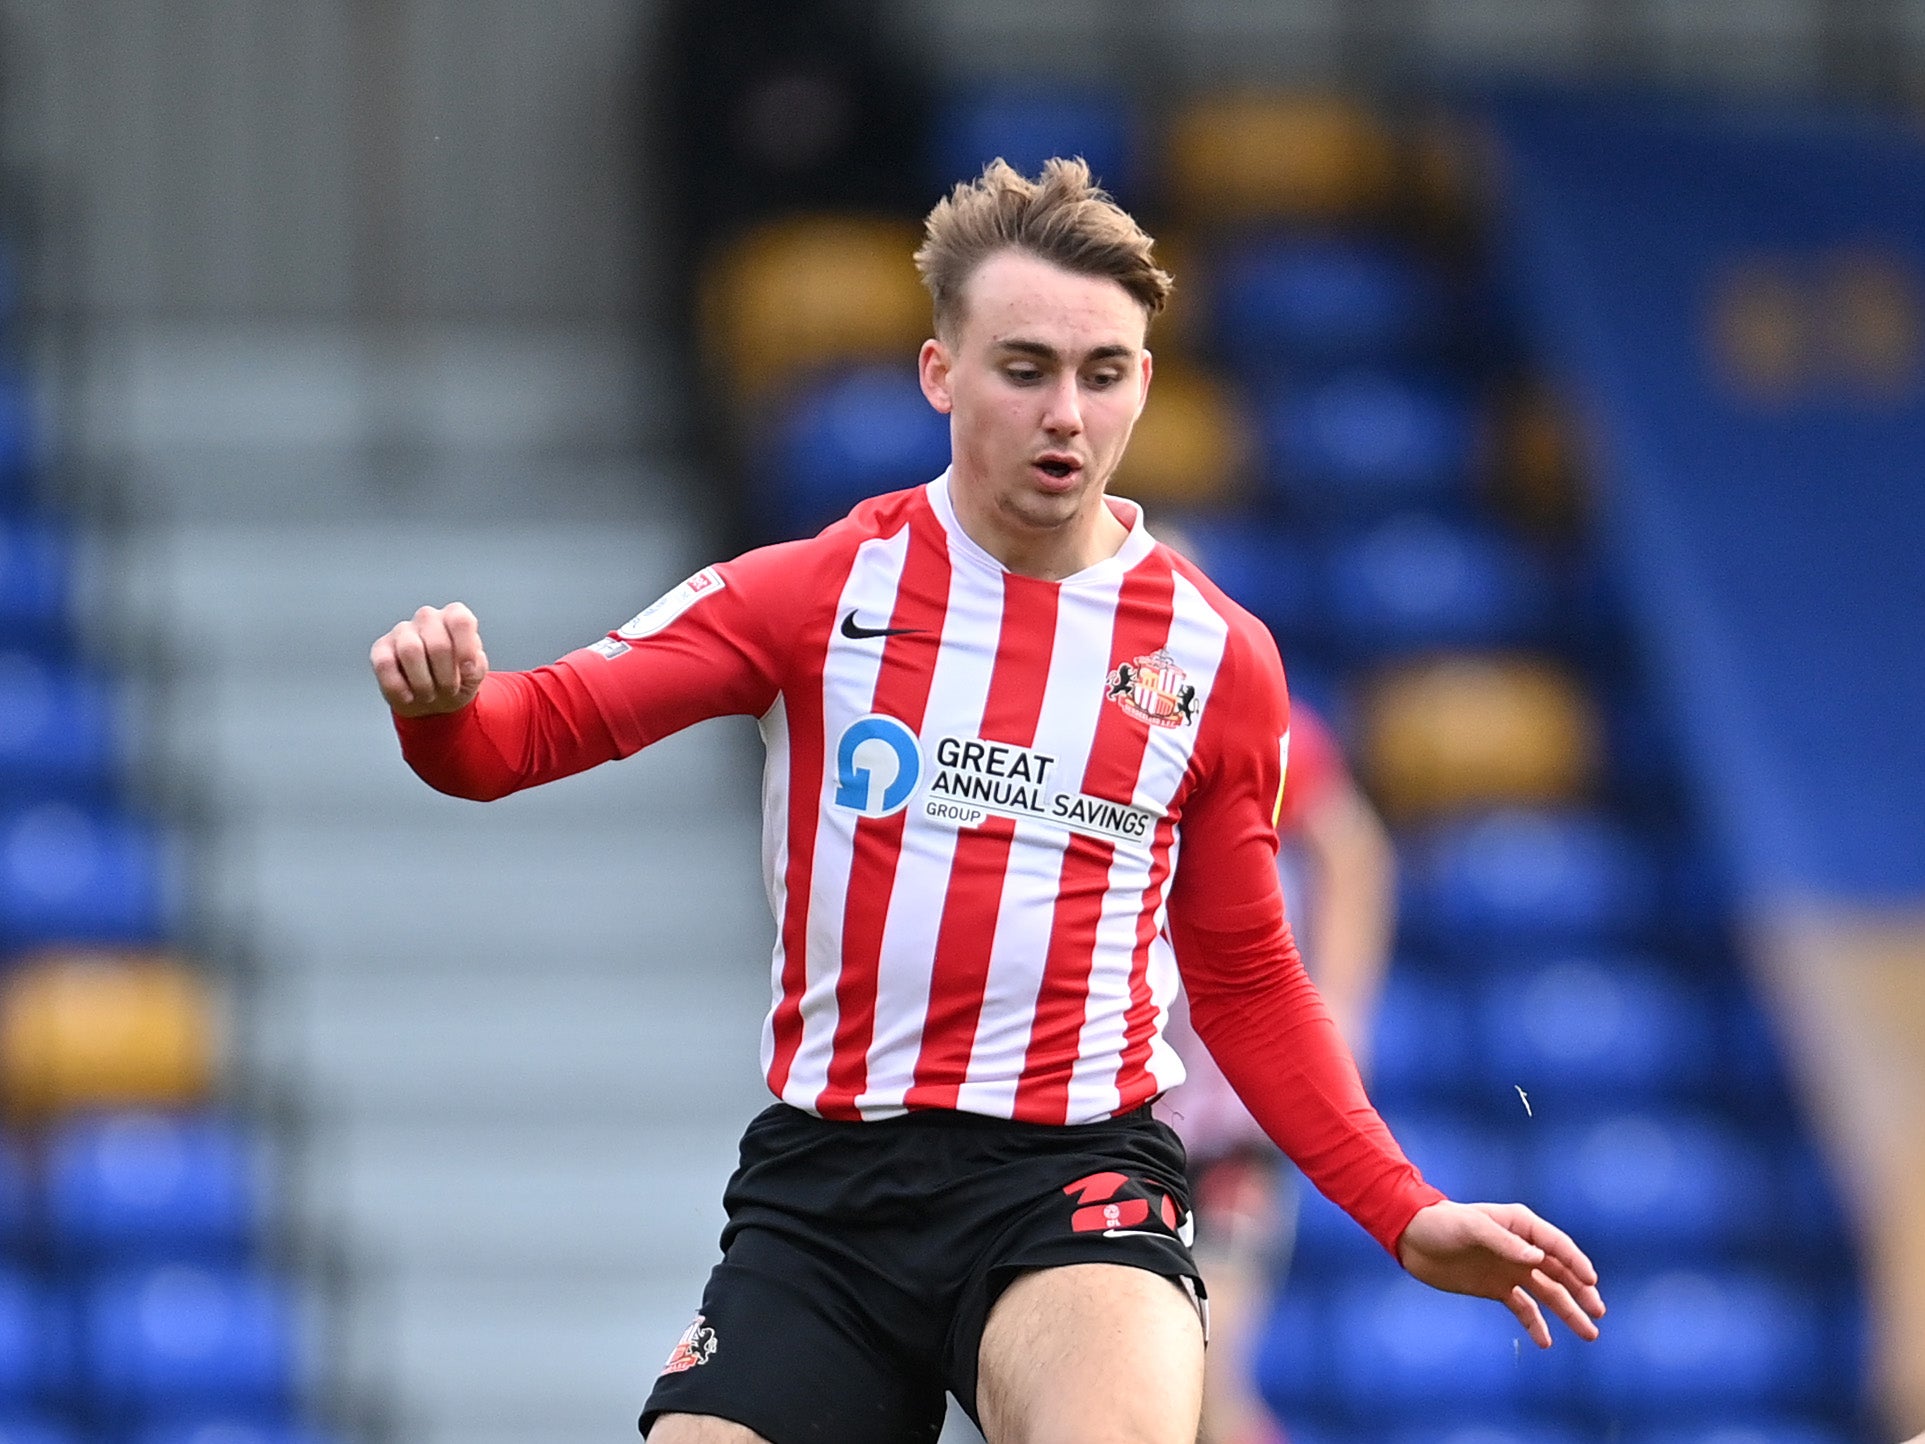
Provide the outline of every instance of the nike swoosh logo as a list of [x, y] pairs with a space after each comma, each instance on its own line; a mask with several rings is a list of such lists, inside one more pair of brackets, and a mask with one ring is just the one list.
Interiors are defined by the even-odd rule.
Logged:
[[1114, 1238], [1126, 1236], [1142, 1236], [1169, 1239], [1171, 1235], [1162, 1231], [1116, 1228], [1108, 1228], [1103, 1231], [1103, 1236], [1107, 1238]]
[[862, 640], [911, 634], [920, 634], [922, 629], [898, 628], [873, 628], [860, 626], [856, 621], [856, 612], [853, 610], [844, 616], [840, 630], [843, 636], [852, 640]]

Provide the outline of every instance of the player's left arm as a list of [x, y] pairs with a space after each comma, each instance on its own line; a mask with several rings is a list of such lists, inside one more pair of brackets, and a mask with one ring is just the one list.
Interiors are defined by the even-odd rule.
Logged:
[[1288, 725], [1288, 703], [1273, 643], [1264, 635], [1231, 639], [1227, 674], [1205, 713], [1197, 782], [1183, 806], [1181, 859], [1172, 885], [1169, 919], [1196, 1029], [1249, 1111], [1322, 1192], [1352, 1215], [1415, 1276], [1438, 1288], [1503, 1300], [1541, 1347], [1551, 1343], [1541, 1310], [1548, 1308], [1582, 1337], [1593, 1338], [1603, 1309], [1594, 1268], [1567, 1237], [1520, 1204], [1461, 1204], [1445, 1199], [1408, 1161], [1366, 1095], [1355, 1061], [1302, 965], [1291, 938], [1275, 871], [1275, 808], [1282, 777], [1281, 739]]

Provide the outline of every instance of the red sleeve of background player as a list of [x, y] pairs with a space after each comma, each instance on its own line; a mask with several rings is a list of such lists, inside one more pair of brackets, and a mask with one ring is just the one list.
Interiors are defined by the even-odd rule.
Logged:
[[1182, 807], [1178, 866], [1167, 914], [1195, 1029], [1252, 1116], [1318, 1187], [1392, 1253], [1415, 1212], [1443, 1198], [1405, 1157], [1365, 1094], [1354, 1060], [1304, 969], [1290, 934], [1276, 870], [1276, 809], [1282, 778], [1282, 742], [1290, 717], [1281, 664], [1269, 635], [1247, 618], [1237, 618], [1225, 651], [1225, 669], [1204, 710], [1197, 746], [1198, 781]]
[[1338, 744], [1319, 716], [1300, 702], [1292, 700], [1289, 711], [1289, 740], [1277, 827], [1281, 836], [1290, 837], [1322, 803], [1349, 784], [1349, 772]]
[[452, 714], [395, 721], [406, 760], [431, 787], [458, 796], [485, 801], [626, 756], [697, 721], [716, 716], [765, 713], [780, 690], [785, 657], [768, 625], [772, 607], [785, 596], [792, 607], [809, 560], [806, 542], [761, 549], [695, 574], [602, 640], [535, 671], [490, 673], [474, 703]]

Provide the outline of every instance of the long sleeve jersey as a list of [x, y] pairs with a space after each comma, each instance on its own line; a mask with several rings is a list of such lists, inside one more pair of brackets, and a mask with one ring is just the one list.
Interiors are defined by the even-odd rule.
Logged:
[[950, 1109], [1040, 1123], [1079, 1124], [1135, 1109], [1182, 1079], [1182, 1065], [1162, 1035], [1181, 972], [1196, 1029], [1261, 1124], [1323, 1190], [1391, 1250], [1415, 1211], [1440, 1198], [1404, 1157], [1364, 1094], [1353, 1061], [1296, 956], [1276, 876], [1277, 822], [1288, 747], [1288, 701], [1281, 664], [1270, 634], [1188, 562], [1149, 536], [1138, 508], [1110, 499], [1129, 536], [1116, 554], [1058, 582], [1013, 574], [970, 539], [956, 519], [946, 480], [868, 501], [815, 538], [761, 549], [699, 572], [603, 639], [535, 672], [491, 674], [474, 703], [453, 714], [397, 722], [406, 759], [431, 786], [462, 797], [491, 798], [628, 755], [703, 718], [733, 713], [757, 717], [765, 744], [763, 867], [777, 934], [761, 1059], [775, 1096], [828, 1119], [875, 1120], [917, 1109]]

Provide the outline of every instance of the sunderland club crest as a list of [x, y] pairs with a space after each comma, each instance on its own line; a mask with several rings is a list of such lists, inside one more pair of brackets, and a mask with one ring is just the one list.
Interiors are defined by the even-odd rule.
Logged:
[[698, 1313], [680, 1338], [661, 1372], [663, 1375], [681, 1373], [708, 1362], [716, 1353], [717, 1341], [714, 1330], [706, 1326], [704, 1315]]
[[1197, 690], [1167, 650], [1161, 650], [1120, 663], [1107, 675], [1106, 698], [1131, 716], [1155, 726], [1180, 727], [1196, 721]]

